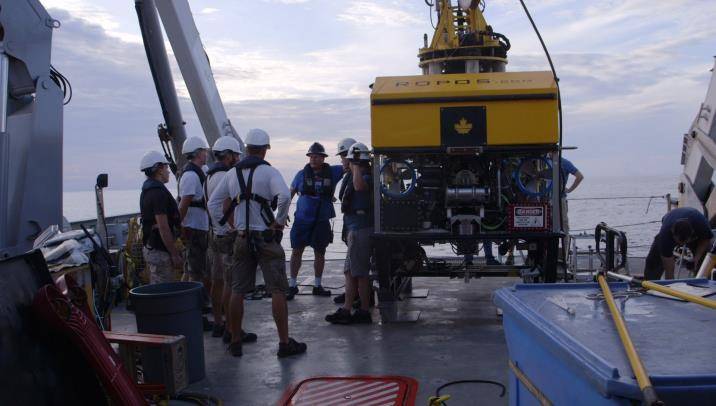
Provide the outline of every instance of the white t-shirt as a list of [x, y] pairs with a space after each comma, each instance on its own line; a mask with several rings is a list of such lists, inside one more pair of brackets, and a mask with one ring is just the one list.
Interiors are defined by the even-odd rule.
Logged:
[[[256, 168], [253, 177], [252, 192], [271, 201], [274, 196], [278, 196], [278, 205], [276, 213], [276, 222], [281, 225], [286, 223], [290, 201], [290, 195], [288, 187], [278, 170], [268, 165], [261, 165]], [[240, 192], [240, 188], [236, 173], [236, 168], [231, 168], [210, 196], [209, 206], [216, 205], [228, 198], [235, 199]], [[257, 202], [251, 199], [250, 208], [249, 229], [259, 231], [267, 230], [267, 226], [260, 215], [261, 205]], [[246, 200], [241, 200], [234, 212], [235, 226], [237, 230], [245, 230]], [[242, 171], [244, 178], [248, 182], [249, 168]]]
[[[223, 200], [213, 200], [209, 199], [207, 206], [211, 220], [211, 226], [215, 235], [225, 235], [231, 230], [228, 223], [222, 226], [218, 223], [223, 217], [224, 214], [223, 209]], [[221, 183], [227, 172], [218, 171], [209, 176], [207, 180], [207, 195], [211, 197], [218, 186]]]
[[[197, 174], [190, 171], [186, 171], [181, 176], [179, 184], [180, 185], [179, 190], [180, 197], [193, 196], [193, 202], [202, 202], [204, 195], [204, 191], [199, 178]], [[190, 206], [182, 223], [182, 226], [198, 230], [208, 231], [209, 227], [209, 224], [207, 212], [202, 208]]]

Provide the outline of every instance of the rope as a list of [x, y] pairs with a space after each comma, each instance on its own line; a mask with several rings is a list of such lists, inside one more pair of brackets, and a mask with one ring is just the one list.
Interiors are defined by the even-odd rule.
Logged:
[[598, 197], [594, 197], [572, 198], [568, 198], [567, 201], [578, 201], [599, 200], [603, 200], [626, 199], [645, 199], [666, 198], [666, 195], [656, 195], [652, 196], [620, 196]]
[[[611, 226], [613, 228], [638, 226], [643, 225], [653, 224], [657, 223], [661, 223], [661, 220], [653, 220], [655, 221], [650, 221], [646, 222], [636, 223], [617, 225]], [[594, 227], [590, 228], [576, 229], [572, 229], [569, 231], [590, 231], [594, 229]]]

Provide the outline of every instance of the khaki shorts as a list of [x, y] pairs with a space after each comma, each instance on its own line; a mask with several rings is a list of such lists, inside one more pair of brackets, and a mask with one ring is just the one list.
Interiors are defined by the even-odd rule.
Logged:
[[261, 267], [267, 293], [286, 293], [288, 289], [285, 260], [285, 253], [279, 242], [274, 241], [266, 242], [260, 235], [255, 237], [255, 255], [251, 251], [249, 245], [249, 238], [245, 236], [237, 236], [234, 246], [231, 281], [232, 291], [239, 294], [245, 294], [254, 291], [257, 266]]
[[211, 270], [208, 266], [207, 254], [209, 241], [208, 240], [208, 232], [202, 230], [190, 229], [188, 241], [186, 243], [186, 267], [185, 271], [191, 280], [200, 281], [207, 277], [211, 276]]
[[150, 284], [176, 282], [176, 273], [171, 263], [171, 256], [165, 251], [150, 249], [143, 247], [143, 255], [145, 264], [150, 273]]
[[230, 284], [231, 278], [231, 274], [233, 247], [236, 236], [236, 232], [225, 235], [218, 235], [212, 234], [211, 237], [208, 251], [209, 265], [211, 268], [212, 276], [214, 280], [218, 280], [223, 279], [225, 282]]
[[370, 238], [373, 231], [373, 227], [368, 227], [355, 230], [348, 230], [347, 241], [348, 246], [344, 266], [344, 273], [350, 272], [351, 276], [356, 277], [368, 277], [370, 274], [372, 247]]

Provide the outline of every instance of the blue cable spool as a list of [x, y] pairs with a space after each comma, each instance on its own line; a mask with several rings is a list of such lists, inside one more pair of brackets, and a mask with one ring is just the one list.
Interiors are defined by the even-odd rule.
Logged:
[[548, 159], [544, 157], [538, 158], [522, 158], [519, 164], [513, 174], [514, 180], [519, 190], [524, 194], [530, 197], [543, 197], [548, 195], [552, 190], [552, 181], [551, 176], [548, 180], [547, 188], [545, 188], [541, 191], [533, 191], [529, 189], [527, 185], [525, 185], [520, 177], [520, 173], [521, 173], [524, 165], [528, 162], [538, 159], [545, 163], [550, 173], [552, 170], [552, 164]]
[[404, 164], [410, 172], [411, 176], [411, 182], [409, 187], [405, 190], [398, 193], [388, 190], [382, 182], [380, 188], [381, 194], [389, 197], [393, 199], [404, 199], [411, 195], [415, 188], [417, 181], [417, 175], [415, 169], [407, 161], [401, 160], [387, 159], [385, 163], [381, 166], [379, 175], [381, 179], [384, 171], [389, 164], [393, 163], [400, 164]]

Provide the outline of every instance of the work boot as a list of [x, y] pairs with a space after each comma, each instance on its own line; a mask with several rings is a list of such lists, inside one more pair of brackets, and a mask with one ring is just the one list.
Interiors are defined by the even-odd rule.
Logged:
[[242, 343], [252, 343], [257, 341], [257, 335], [254, 333], [248, 333], [244, 331], [242, 331]]
[[[241, 342], [244, 343], [252, 343], [257, 341], [257, 335], [254, 333], [247, 333], [242, 331], [242, 338]], [[224, 343], [229, 344], [231, 341], [231, 334], [229, 330], [225, 328], [222, 339]]]
[[289, 337], [288, 343], [279, 343], [279, 349], [276, 355], [280, 358], [288, 357], [289, 356], [301, 354], [306, 352], [307, 348], [306, 344], [295, 341], [294, 339]]
[[372, 317], [370, 312], [365, 310], [359, 309], [355, 311], [351, 317], [351, 323], [358, 324], [371, 324], [372, 322]]
[[312, 290], [312, 295], [317, 296], [322, 296], [326, 297], [331, 296], [331, 291], [329, 290], [324, 289], [323, 287], [319, 285], [320, 286], [314, 286]]
[[226, 325], [222, 324], [214, 323], [212, 331], [212, 337], [222, 337], [226, 331], [225, 326]]
[[214, 322], [213, 324], [206, 316], [203, 316], [202, 319], [203, 327], [203, 331], [212, 331], [214, 326]]
[[343, 293], [341, 294], [336, 296], [333, 300], [335, 304], [343, 304], [345, 301], [345, 293]]
[[230, 343], [227, 349], [227, 350], [232, 356], [237, 357], [241, 357], [242, 355], [242, 343], [240, 342], [232, 342], [234, 343]]
[[333, 324], [345, 324], [343, 325], [351, 324], [353, 320], [350, 311], [343, 308], [340, 308], [335, 311], [337, 312], [327, 315], [325, 318], [326, 321]]
[[288, 292], [286, 296], [286, 300], [290, 300], [289, 301], [294, 299], [295, 295], [297, 295], [299, 291], [299, 290], [297, 286], [295, 287], [289, 287]]

